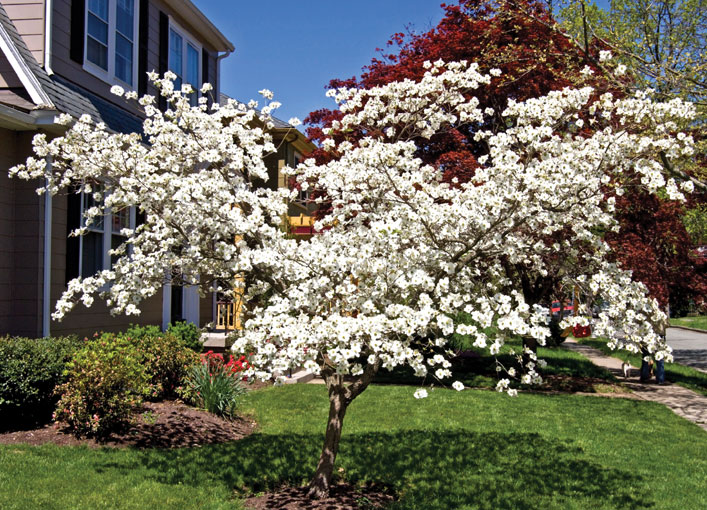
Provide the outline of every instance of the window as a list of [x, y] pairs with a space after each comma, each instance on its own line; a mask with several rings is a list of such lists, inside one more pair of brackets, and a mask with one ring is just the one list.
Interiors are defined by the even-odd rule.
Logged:
[[[83, 235], [80, 239], [81, 246], [80, 251], [79, 274], [85, 278], [95, 274], [104, 268], [104, 245], [105, 225], [104, 218], [97, 217], [92, 224], [88, 226], [87, 233]], [[83, 216], [84, 211], [94, 206], [95, 202], [91, 194], [84, 193], [82, 196], [81, 221], [82, 226], [85, 226], [85, 219]]]
[[[184, 31], [173, 23], [171, 22], [169, 32], [169, 70], [176, 74], [175, 89], [181, 88], [182, 84], [187, 83], [191, 85], [196, 92], [201, 88], [200, 76], [200, 47], [192, 40], [187, 35]], [[189, 98], [193, 106], [197, 104], [198, 91]]]
[[86, 39], [84, 68], [93, 74], [110, 83], [122, 84], [134, 89], [134, 80], [137, 62], [136, 53], [137, 16], [135, 6], [135, 0], [88, 0], [86, 4]]
[[[116, 261], [118, 257], [109, 255], [109, 250], [116, 249], [127, 239], [121, 232], [123, 228], [135, 228], [139, 219], [134, 208], [123, 208], [101, 217], [95, 218], [92, 224], [87, 226], [87, 232], [78, 238], [78, 254], [67, 249], [67, 259], [77, 257], [79, 261], [67, 260], [67, 269], [74, 267], [73, 274], [67, 276], [67, 280], [78, 275], [84, 278], [92, 276], [104, 269], [110, 269]], [[75, 196], [80, 198], [80, 208], [76, 209], [69, 208], [69, 215], [79, 214], [78, 222], [73, 218], [69, 217], [69, 226], [79, 223], [86, 227], [84, 213], [87, 209], [96, 205], [92, 194], [84, 193]]]

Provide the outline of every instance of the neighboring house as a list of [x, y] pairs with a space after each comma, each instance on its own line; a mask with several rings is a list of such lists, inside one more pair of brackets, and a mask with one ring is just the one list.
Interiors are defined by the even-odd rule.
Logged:
[[141, 131], [140, 113], [108, 92], [114, 83], [141, 94], [157, 92], [147, 81], [146, 72], [154, 70], [161, 74], [172, 69], [182, 82], [189, 82], [198, 90], [203, 82], [211, 82], [219, 98], [219, 64], [235, 47], [189, 0], [0, 0], [0, 334], [35, 336], [90, 333], [124, 328], [128, 322], [165, 325], [172, 320], [186, 319], [201, 325], [215, 320], [216, 307], [215, 295], [201, 300], [194, 288], [164, 288], [164, 293], [145, 302], [140, 317], [111, 316], [99, 300], [89, 309], [80, 304], [61, 322], [50, 321], [50, 315], [68, 280], [111, 266], [108, 250], [119, 240], [119, 229], [136, 224], [136, 212], [130, 209], [105, 218], [103, 224], [80, 238], [67, 238], [67, 233], [80, 225], [82, 209], [89, 206], [89, 198], [74, 194], [39, 197], [35, 191], [42, 183], [7, 178], [8, 169], [31, 155], [31, 139], [36, 133], [61, 134], [64, 129], [55, 122], [59, 114], [66, 113], [76, 117], [86, 113], [116, 132]]
[[[277, 151], [263, 158], [268, 171], [268, 181], [261, 184], [272, 189], [287, 187], [291, 184], [281, 170], [285, 166], [294, 167], [308, 154], [312, 152], [316, 147], [308, 138], [290, 124], [273, 116], [272, 120], [273, 126], [269, 131]], [[290, 202], [288, 213], [288, 228], [293, 235], [301, 237], [313, 235], [313, 214], [315, 207], [313, 203], [309, 201], [307, 192], [300, 192], [298, 199]], [[240, 329], [241, 302], [217, 299], [214, 312], [216, 318], [215, 325], [217, 329]], [[220, 104], [224, 104], [232, 98], [221, 92], [220, 97]]]

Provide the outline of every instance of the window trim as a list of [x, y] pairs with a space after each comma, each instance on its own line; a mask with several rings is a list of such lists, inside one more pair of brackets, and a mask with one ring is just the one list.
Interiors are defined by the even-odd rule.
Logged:
[[167, 40], [168, 44], [167, 52], [168, 56], [167, 61], [167, 70], [171, 71], [170, 66], [169, 56], [171, 48], [171, 43], [170, 30], [176, 32], [182, 39], [182, 70], [183, 68], [182, 84], [189, 83], [186, 79], [187, 65], [187, 46], [190, 45], [196, 50], [197, 56], [197, 77], [196, 84], [192, 84], [195, 90], [195, 96], [198, 100], [200, 96], [200, 89], [203, 84], [202, 69], [203, 61], [203, 46], [192, 36], [190, 32], [185, 29], [170, 16], [167, 18], [169, 19]]
[[[113, 215], [111, 209], [106, 207], [106, 212], [102, 217], [102, 228], [96, 228], [94, 224], [87, 227], [87, 231], [94, 233], [101, 234], [102, 238], [102, 268], [99, 270], [110, 270], [112, 266], [112, 258], [109, 252], [112, 248], [112, 239], [113, 235], [121, 235], [113, 232]], [[85, 278], [96, 275], [83, 275], [84, 249], [84, 243], [85, 235], [79, 236], [78, 262], [78, 277]], [[87, 192], [80, 192], [80, 214], [79, 221], [81, 226], [85, 226], [85, 216], [84, 216]], [[129, 209], [129, 223], [128, 228], [134, 230], [137, 226], [137, 215], [136, 208], [132, 205]], [[131, 251], [129, 245], [128, 250]]]
[[108, 0], [108, 70], [105, 70], [88, 59], [88, 40], [89, 36], [88, 29], [89, 1], [85, 1], [84, 16], [84, 32], [83, 69], [93, 75], [105, 82], [111, 85], [119, 85], [123, 87], [127, 87], [131, 90], [137, 90], [137, 83], [139, 48], [139, 19], [140, 17], [139, 0], [134, 0], [133, 5], [133, 42], [132, 83], [128, 83], [119, 78], [115, 74], [116, 36], [118, 32], [117, 27], [117, 0]]

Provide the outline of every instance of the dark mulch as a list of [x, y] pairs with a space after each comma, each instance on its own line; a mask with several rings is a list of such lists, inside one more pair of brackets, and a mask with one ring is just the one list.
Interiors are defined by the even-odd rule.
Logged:
[[227, 420], [176, 401], [162, 401], [164, 402], [145, 403], [143, 411], [137, 415], [136, 423], [120, 433], [115, 433], [100, 441], [89, 438], [77, 438], [69, 432], [63, 424], [55, 423], [29, 430], [18, 430], [0, 434], [0, 444], [13, 444], [24, 443], [35, 445], [50, 443], [61, 445], [76, 445], [122, 447], [133, 446], [143, 448], [157, 447], [166, 448], [197, 446], [238, 440], [252, 433], [256, 424], [251, 420], [239, 417], [233, 420]]
[[341, 483], [332, 487], [328, 498], [320, 500], [312, 500], [307, 497], [307, 487], [283, 487], [276, 491], [259, 496], [248, 498], [245, 502], [245, 508], [253, 510], [366, 510], [381, 509], [395, 500], [391, 488], [378, 484], [372, 484], [360, 487], [349, 484]]

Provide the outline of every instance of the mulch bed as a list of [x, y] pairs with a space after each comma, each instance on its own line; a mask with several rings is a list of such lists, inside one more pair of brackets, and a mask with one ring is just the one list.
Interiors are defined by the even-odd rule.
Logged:
[[248, 498], [243, 505], [249, 510], [364, 510], [382, 509], [396, 499], [391, 489], [386, 486], [378, 484], [372, 484], [360, 487], [344, 483], [340, 483], [330, 488], [330, 494], [328, 498], [320, 500], [312, 500], [307, 497], [308, 487], [293, 487], [285, 486], [276, 491], [255, 497]]
[[171, 448], [197, 446], [238, 440], [252, 433], [256, 425], [253, 421], [239, 417], [233, 420], [227, 420], [177, 401], [146, 402], [142, 412], [137, 415], [136, 423], [122, 432], [113, 434], [101, 441], [89, 438], [78, 438], [71, 434], [63, 423], [54, 423], [30, 430], [20, 430], [0, 433], [0, 444], [17, 444], [22, 443], [37, 445], [49, 443], [69, 446], [86, 445], [92, 447], [123, 447], [132, 446], [142, 448]]

